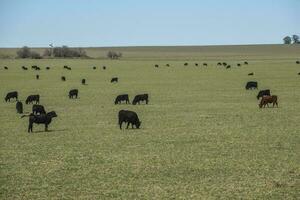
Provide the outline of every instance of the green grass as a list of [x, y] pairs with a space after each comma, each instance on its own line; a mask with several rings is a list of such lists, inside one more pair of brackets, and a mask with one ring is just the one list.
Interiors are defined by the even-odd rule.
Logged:
[[[41, 103], [48, 111], [55, 110], [58, 115], [49, 127], [51, 131], [46, 133], [43, 126], [34, 125], [32, 134], [27, 133], [28, 118], [21, 119], [15, 110], [15, 103], [6, 103], [0, 100], [0, 199], [241, 199], [299, 199], [300, 175], [300, 122], [300, 78], [297, 74], [300, 70], [300, 66], [294, 63], [300, 48], [275, 50], [273, 61], [270, 53], [263, 50], [273, 47], [261, 46], [252, 55], [230, 54], [222, 48], [214, 52], [204, 48], [203, 53], [187, 48], [178, 52], [174, 46], [173, 53], [166, 53], [166, 57], [157, 53], [145, 57], [147, 51], [161, 52], [162, 47], [142, 50], [130, 49], [136, 53], [119, 61], [112, 61], [100, 59], [72, 59], [26, 60], [0, 59], [0, 94], [4, 97], [8, 91], [17, 90], [23, 103], [28, 94], [41, 94]], [[247, 91], [243, 88], [248, 80], [258, 80], [259, 89], [270, 88], [272, 93], [279, 96], [279, 108], [258, 109], [257, 91]], [[119, 130], [117, 122], [117, 112], [122, 109], [129, 109], [137, 112], [142, 122], [140, 130]], [[131, 101], [135, 94], [148, 92], [150, 96], [150, 105], [113, 105], [114, 99], [118, 94], [128, 93]], [[40, 80], [35, 80], [36, 71], [21, 71], [22, 64], [29, 67], [34, 64], [41, 65]], [[76, 100], [69, 100], [66, 93], [73, 88], [78, 88], [80, 98]], [[231, 70], [216, 67], [215, 63], [224, 60], [234, 66]], [[235, 64], [247, 58], [249, 65], [238, 68]], [[208, 62], [208, 67], [194, 67], [193, 62]], [[100, 66], [107, 65], [107, 70], [92, 70], [92, 66]], [[119, 77], [119, 84], [111, 84], [110, 79], [114, 76]], [[72, 71], [66, 71], [61, 68], [66, 64], [72, 67]], [[87, 79], [86, 87], [79, 84], [82, 77]], [[59, 80], [62, 75], [67, 77], [66, 83]], [[190, 59], [190, 65], [184, 68], [183, 63]], [[25, 105], [25, 112], [30, 112], [31, 106]], [[256, 76], [248, 77], [248, 72], [254, 72]], [[1, 66], [8, 66], [10, 70], [3, 70]], [[154, 64], [160, 64], [160, 68], [153, 68]], [[50, 66], [52, 70], [46, 71], [45, 66]], [[172, 67], [163, 67], [168, 62]], [[240, 53], [246, 47], [240, 47]], [[170, 46], [168, 52], [172, 51]]]

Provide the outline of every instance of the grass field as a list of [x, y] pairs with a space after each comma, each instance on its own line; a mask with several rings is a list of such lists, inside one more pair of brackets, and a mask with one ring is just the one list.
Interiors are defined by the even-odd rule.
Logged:
[[[102, 59], [46, 59], [40, 60], [0, 59], [0, 93], [3, 97], [0, 103], [0, 199], [245, 199], [297, 199], [300, 195], [300, 75], [300, 65], [294, 64], [300, 53], [300, 47], [272, 46], [205, 47], [162, 48], [156, 47], [123, 49], [124, 59], [117, 61]], [[33, 125], [33, 133], [27, 133], [28, 119], [21, 119], [15, 110], [15, 103], [5, 103], [3, 99], [7, 92], [17, 90], [22, 101], [30, 94], [40, 94], [41, 100], [47, 111], [55, 110], [58, 115], [49, 127], [50, 132], [44, 132], [44, 126]], [[279, 108], [258, 109], [257, 90], [245, 91], [245, 83], [251, 80], [258, 81], [259, 89], [271, 89], [271, 93], [279, 96]], [[141, 130], [119, 130], [117, 122], [117, 112], [122, 109], [135, 110], [142, 121]], [[128, 93], [131, 101], [136, 94], [150, 93], [150, 105], [113, 105], [114, 98], [121, 93]], [[40, 80], [35, 80], [36, 70], [21, 71], [21, 65], [29, 67], [35, 64], [41, 67]], [[69, 100], [67, 96], [68, 91], [74, 88], [79, 88], [79, 100]], [[225, 61], [233, 66], [229, 71], [221, 67], [216, 67], [216, 63]], [[103, 53], [104, 49], [87, 49], [94, 58]], [[111, 84], [110, 79], [115, 76], [119, 77], [119, 83]], [[247, 60], [250, 64], [236, 67], [237, 63]], [[72, 66], [72, 71], [63, 70], [62, 65]], [[81, 78], [86, 78], [87, 86], [80, 85]], [[66, 76], [66, 83], [59, 80], [62, 75]], [[25, 112], [30, 112], [31, 106], [25, 105]], [[253, 77], [246, 76], [250, 72], [256, 73]], [[0, 50], [9, 54], [14, 50]], [[207, 62], [209, 67], [203, 67], [202, 62]], [[49, 71], [44, 70], [46, 66], [52, 67]], [[189, 62], [189, 66], [183, 66], [183, 62]], [[103, 65], [107, 66], [107, 70], [101, 70]], [[160, 68], [154, 68], [154, 64], [159, 64]], [[98, 66], [97, 70], [92, 70], [92, 66]], [[199, 67], [194, 66], [195, 61], [199, 63]], [[3, 70], [3, 66], [7, 66], [9, 70]], [[164, 67], [168, 63], [171, 67]]]

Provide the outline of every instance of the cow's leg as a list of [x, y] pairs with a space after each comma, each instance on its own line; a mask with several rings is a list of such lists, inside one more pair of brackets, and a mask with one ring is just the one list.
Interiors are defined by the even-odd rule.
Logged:
[[122, 129], [122, 123], [124, 122], [119, 122], [120, 130]]
[[48, 124], [45, 124], [45, 131], [48, 131]]
[[29, 123], [28, 129], [28, 133], [32, 132], [33, 124], [34, 123]]
[[130, 122], [127, 122], [127, 126], [126, 128], [127, 130], [130, 124]]
[[148, 104], [148, 98], [146, 101], [146, 104]]
[[131, 126], [132, 124], [132, 129], [134, 129], [134, 126], [132, 122]]

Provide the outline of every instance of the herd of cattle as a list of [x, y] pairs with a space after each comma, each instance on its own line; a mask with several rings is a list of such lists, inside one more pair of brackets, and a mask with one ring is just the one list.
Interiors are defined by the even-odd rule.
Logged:
[[[28, 104], [35, 103], [32, 107], [32, 112], [28, 115], [22, 115], [21, 118], [25, 117], [29, 117], [28, 132], [32, 132], [33, 126], [34, 123], [39, 124], [45, 124], [45, 131], [47, 131], [48, 127], [52, 120], [52, 118], [57, 117], [56, 111], [46, 112], [44, 106], [39, 105], [40, 101], [40, 95], [36, 94], [37, 95], [30, 95], [26, 98], [25, 103]], [[132, 128], [140, 128], [141, 122], [135, 112], [127, 110], [120, 110], [118, 114], [119, 124], [121, 130], [123, 122], [127, 123], [127, 129], [131, 124]], [[271, 95], [270, 89], [266, 89], [264, 90], [260, 90], [256, 97], [258, 101], [261, 97], [261, 100], [259, 104], [259, 108], [265, 107], [265, 106], [269, 107], [269, 104], [273, 104], [273, 108], [276, 105], [278, 108], [278, 97], [275, 95]], [[17, 113], [22, 114], [23, 112], [23, 106], [22, 102], [18, 100], [18, 91], [7, 92], [7, 94], [5, 97], [5, 102], [10, 102], [11, 99], [16, 99], [16, 107]], [[132, 104], [134, 105], [139, 104], [144, 101], [147, 105], [149, 101], [149, 94], [139, 94], [134, 97]], [[129, 94], [120, 94], [115, 99], [114, 104], [120, 104], [123, 102], [130, 105]], [[258, 83], [255, 81], [250, 81], [246, 83], [245, 89], [247, 90], [258, 89]], [[68, 94], [69, 99], [78, 98], [79, 89], [71, 89]], [[227, 69], [232, 67], [225, 62], [221, 63], [220, 61], [216, 66], [223, 66]], [[118, 77], [114, 77], [111, 79], [111, 83], [118, 83]], [[35, 65], [30, 68], [37, 70], [41, 70], [41, 68]], [[66, 82], [66, 77], [62, 75], [61, 80]], [[63, 68], [69, 70], [72, 68], [65, 65]], [[82, 79], [81, 83], [84, 85], [86, 84], [86, 80]], [[28, 67], [22, 66], [22, 70], [28, 70]], [[255, 74], [252, 72], [247, 75], [252, 76]], [[189, 63], [184, 63], [184, 66], [188, 66]], [[208, 66], [207, 63], [203, 63], [203, 66]], [[248, 66], [248, 62], [245, 61], [244, 64]], [[238, 62], [237, 66], [239, 67], [242, 65]], [[300, 64], [300, 62], [296, 60], [296, 64]], [[105, 70], [107, 66], [103, 66], [103, 70]], [[36, 75], [36, 79], [39, 79], [39, 75]], [[170, 64], [166, 64], [167, 67], [170, 67]], [[156, 63], [155, 67], [160, 67]], [[4, 69], [9, 69], [5, 65]], [[195, 66], [198, 66], [198, 63], [195, 63]], [[49, 70], [50, 66], [45, 69]], [[97, 67], [93, 67], [94, 71]]]

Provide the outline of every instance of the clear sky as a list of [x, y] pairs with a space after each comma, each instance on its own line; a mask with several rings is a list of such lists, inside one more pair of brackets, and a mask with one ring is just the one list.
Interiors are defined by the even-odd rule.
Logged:
[[84, 47], [91, 46], [131, 46], [198, 45], [248, 44], [259, 44], [282, 43], [282, 38], [287, 35], [300, 34], [300, 0], [0, 0], [0, 47], [18, 47], [26, 45], [32, 47], [48, 46], [50, 42], [57, 46], [66, 45], [75, 47], [80, 46]]

